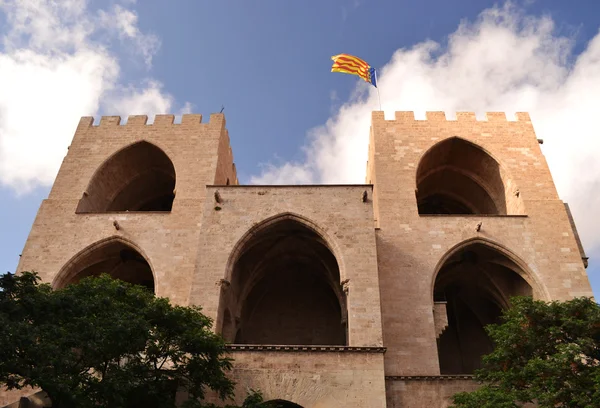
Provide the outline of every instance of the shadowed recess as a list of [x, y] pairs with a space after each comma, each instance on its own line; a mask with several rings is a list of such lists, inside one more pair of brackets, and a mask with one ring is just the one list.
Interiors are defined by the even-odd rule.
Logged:
[[264, 402], [263, 405], [266, 408], [303, 408], [303, 407], [297, 404], [288, 401], [282, 400], [272, 400], [270, 401]]
[[98, 276], [104, 273], [108, 274], [114, 278], [130, 283], [144, 286], [154, 292], [154, 280], [152, 271], [148, 263], [140, 253], [130, 246], [118, 240], [112, 240], [85, 251], [68, 264], [61, 273], [54, 285], [57, 289], [73, 283], [76, 283], [85, 277], [92, 276]]
[[448, 322], [438, 339], [439, 362], [441, 374], [471, 374], [475, 369], [480, 368], [482, 355], [492, 352], [492, 344], [484, 329], [485, 325], [499, 322], [500, 312], [510, 306], [509, 298], [513, 296], [533, 296], [533, 289], [522, 277], [525, 273], [517, 264], [501, 253], [485, 245], [477, 243], [467, 246], [448, 259], [442, 267], [436, 279], [434, 291], [434, 300], [437, 306], [445, 304]]
[[79, 202], [77, 213], [98, 212], [147, 211], [171, 211], [174, 198], [175, 182], [175, 170], [172, 162], [162, 150], [150, 143], [142, 141], [122, 149], [103, 163], [93, 176], [83, 196]]
[[481, 148], [460, 138], [454, 137], [436, 144], [424, 155], [419, 164], [417, 175], [417, 201], [419, 214], [484, 214], [507, 215], [507, 199], [505, 191], [506, 178], [497, 162]]
[[222, 315], [222, 333], [227, 341], [242, 344], [313, 345], [346, 345], [346, 307], [345, 296], [341, 288], [337, 261], [327, 245], [317, 233], [294, 219], [286, 218], [271, 223], [258, 230], [243, 246], [233, 268], [231, 287], [222, 290], [220, 304]]

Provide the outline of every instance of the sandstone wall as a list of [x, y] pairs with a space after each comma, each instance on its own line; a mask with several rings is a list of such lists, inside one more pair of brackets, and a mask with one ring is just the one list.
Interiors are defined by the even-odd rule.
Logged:
[[[157, 296], [168, 296], [174, 303], [184, 304], [188, 302], [189, 289], [198, 251], [199, 233], [205, 194], [205, 185], [216, 182], [225, 183], [226, 177], [236, 181], [231, 152], [222, 145], [228, 142], [223, 114], [211, 115], [210, 123], [201, 123], [201, 115], [184, 115], [180, 124], [173, 124], [174, 115], [157, 115], [152, 125], [146, 124], [146, 116], [130, 116], [126, 124], [120, 125], [120, 117], [103, 117], [98, 126], [92, 124], [92, 118], [82, 118], [48, 198], [42, 202], [23, 252], [17, 271], [32, 270], [38, 271], [45, 282], [54, 282], [68, 263], [103, 242], [116, 238], [126, 243], [143, 255], [153, 269]], [[97, 169], [108, 159], [122, 149], [140, 141], [147, 141], [164, 151], [173, 163], [176, 174], [176, 195], [171, 212], [75, 213], [78, 204]], [[218, 160], [221, 167], [216, 181]], [[114, 224], [115, 220], [119, 226], [118, 231]]]
[[424, 407], [439, 408], [445, 408], [451, 406], [451, 397], [458, 392], [469, 391], [473, 391], [478, 388], [478, 384], [468, 377], [447, 377], [442, 376], [438, 377], [386, 377], [387, 408], [420, 408]]
[[[382, 112], [373, 112], [367, 182], [374, 182], [374, 205], [377, 224], [377, 253], [380, 282], [386, 365], [386, 375], [439, 375], [439, 369], [433, 313], [433, 287], [437, 271], [449, 256], [466, 243], [482, 243], [495, 249], [520, 266], [524, 278], [532, 287], [536, 297], [544, 299], [566, 299], [576, 296], [592, 296], [591, 290], [573, 231], [563, 204], [557, 195], [546, 161], [541, 151], [528, 114], [518, 114], [518, 121], [507, 121], [503, 114], [489, 113], [486, 121], [477, 121], [474, 114], [457, 114], [457, 120], [447, 120], [442, 112], [427, 113], [427, 120], [415, 120], [412, 112], [397, 112], [394, 120], [385, 120]], [[416, 195], [416, 174], [421, 159], [436, 143], [454, 137], [459, 137], [480, 147], [500, 163], [508, 198], [515, 202], [511, 215], [418, 215]]]
[[[219, 283], [222, 278], [229, 281], [239, 243], [248, 237], [249, 231], [265, 223], [276, 222], [279, 217], [288, 215], [320, 234], [331, 249], [339, 266], [341, 283], [346, 280], [349, 341], [349, 346], [378, 346], [382, 345], [380, 314], [379, 287], [372, 207], [370, 200], [371, 190], [369, 186], [216, 186], [207, 188], [207, 197], [200, 236], [199, 255], [190, 297], [192, 304], [201, 304], [208, 315], [216, 319], [218, 331], [221, 324], [223, 310], [219, 310], [219, 302], [223, 288]], [[215, 202], [213, 197], [218, 190], [221, 202]], [[365, 203], [362, 197], [366, 190], [368, 198]]]
[[239, 384], [236, 388], [237, 404], [242, 402], [248, 387], [261, 390], [266, 400], [282, 399], [297, 404], [305, 408], [382, 408], [386, 406], [385, 395], [385, 383], [382, 370], [383, 362], [383, 354], [376, 352], [342, 350], [321, 352], [307, 351], [296, 352], [246, 351], [234, 351], [231, 356], [235, 359], [233, 377]]

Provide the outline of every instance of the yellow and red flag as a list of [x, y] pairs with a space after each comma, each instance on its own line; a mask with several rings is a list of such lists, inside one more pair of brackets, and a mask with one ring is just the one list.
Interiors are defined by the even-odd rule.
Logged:
[[371, 67], [367, 62], [357, 57], [346, 54], [339, 54], [331, 57], [334, 62], [332, 67], [331, 72], [337, 72], [355, 75], [357, 75], [370, 84], [377, 88], [377, 84], [375, 68]]

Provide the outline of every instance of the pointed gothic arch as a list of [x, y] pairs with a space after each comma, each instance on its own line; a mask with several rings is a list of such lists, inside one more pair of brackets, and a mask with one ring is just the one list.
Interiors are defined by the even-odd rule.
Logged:
[[436, 280], [443, 266], [459, 253], [473, 246], [482, 246], [490, 249], [499, 255], [494, 261], [509, 268], [516, 273], [532, 287], [534, 298], [547, 301], [552, 300], [547, 289], [542, 283], [538, 273], [529, 267], [527, 263], [514, 252], [505, 246], [491, 239], [479, 236], [476, 236], [460, 242], [451, 247], [440, 259], [436, 265], [431, 282], [431, 296], [433, 297]]
[[340, 268], [332, 249], [315, 224], [305, 218], [289, 213], [284, 213], [268, 219], [256, 225], [241, 238], [231, 254], [226, 274], [229, 285], [221, 293], [217, 326], [227, 341], [244, 344], [321, 345], [346, 345], [347, 316], [345, 295], [340, 284]]
[[77, 209], [77, 213], [102, 212], [141, 211], [170, 211], [173, 203], [176, 180], [175, 168], [171, 160], [162, 149], [147, 141], [139, 141], [119, 150], [102, 163], [92, 177], [83, 196], [80, 200]]
[[70, 259], [61, 269], [54, 279], [52, 285], [56, 289], [75, 283], [85, 277], [99, 275], [105, 273], [115, 278], [134, 284], [141, 285], [155, 292], [155, 282], [153, 270], [148, 260], [139, 247], [125, 238], [116, 236], [101, 240], [85, 248]]
[[433, 296], [438, 346], [438, 354], [441, 374], [470, 374], [481, 365], [481, 356], [492, 351], [492, 345], [484, 328], [488, 324], [498, 323], [502, 311], [510, 307], [510, 296], [532, 296], [538, 298], [547, 298], [547, 294], [528, 267], [513, 254], [499, 245], [487, 240], [475, 238], [457, 245], [446, 254], [439, 263], [433, 281]]
[[420, 160], [416, 174], [416, 195], [419, 214], [482, 214], [499, 215], [516, 214], [522, 212], [522, 204], [520, 198], [513, 192], [517, 190], [504, 167], [490, 153], [477, 144], [455, 136], [439, 142], [426, 151]]

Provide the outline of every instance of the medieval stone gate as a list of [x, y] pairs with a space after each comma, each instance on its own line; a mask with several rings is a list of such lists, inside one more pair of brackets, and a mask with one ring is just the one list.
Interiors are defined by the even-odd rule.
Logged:
[[102, 272], [146, 287], [178, 304], [200, 304], [229, 343], [241, 398], [246, 387], [260, 388], [267, 398], [301, 407], [399, 407], [446, 406], [448, 397], [457, 391], [475, 387], [469, 377], [491, 345], [482, 327], [496, 320], [513, 295], [527, 295], [546, 300], [593, 295], [585, 271], [586, 259], [566, 205], [559, 199], [528, 114], [518, 113], [516, 121], [508, 121], [503, 113], [489, 113], [486, 120], [477, 120], [473, 113], [457, 113], [457, 120], [448, 120], [442, 112], [427, 112], [427, 120], [415, 120], [412, 112], [396, 112], [394, 120], [386, 120], [382, 112], [373, 112], [365, 185], [239, 186], [223, 114], [215, 114], [204, 124], [200, 115], [186, 115], [175, 125], [173, 115], [158, 115], [150, 125], [145, 116], [132, 116], [122, 125], [119, 117], [103, 117], [97, 126], [91, 118], [82, 118], [48, 198], [42, 202], [17, 270], [36, 270], [57, 288]]

